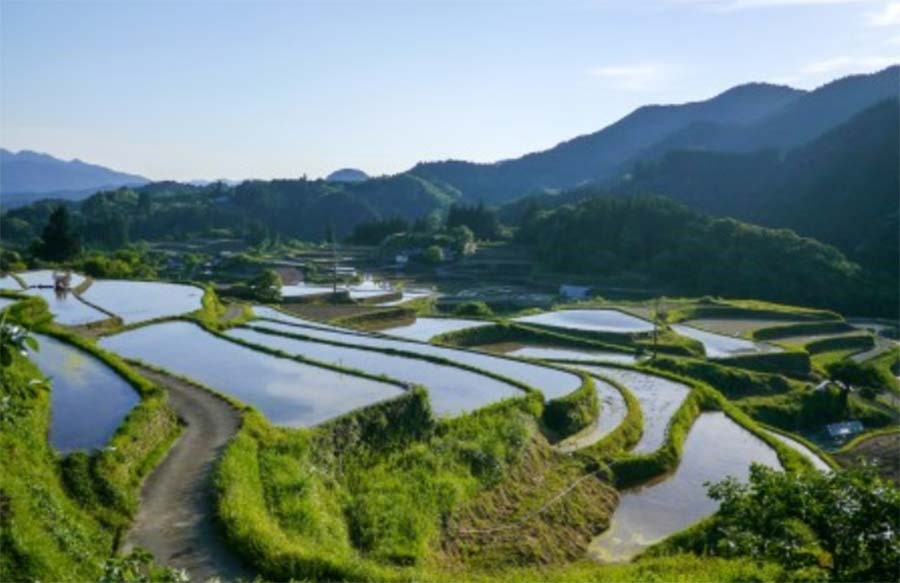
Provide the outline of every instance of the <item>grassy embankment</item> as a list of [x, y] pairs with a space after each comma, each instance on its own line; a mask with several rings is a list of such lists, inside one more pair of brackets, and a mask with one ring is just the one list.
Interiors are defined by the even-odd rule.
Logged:
[[[775, 448], [787, 468], [807, 469], [807, 461], [763, 431], [714, 390], [700, 383], [674, 376], [694, 389], [671, 423], [666, 445], [647, 457], [622, 454], [641, 437], [641, 412], [626, 390], [629, 411], [624, 422], [605, 439], [574, 456], [564, 456], [553, 451], [538, 429], [542, 406], [537, 394], [510, 400], [456, 419], [423, 423], [425, 403], [409, 406], [419, 412], [400, 423], [387, 421], [399, 401], [372, 407], [311, 430], [272, 429], [260, 416], [250, 415], [221, 463], [217, 482], [221, 513], [233, 544], [269, 577], [348, 578], [362, 580], [482, 578], [565, 578], [567, 573], [592, 573], [602, 579], [608, 569], [578, 561], [588, 541], [607, 526], [615, 495], [604, 479], [630, 484], [675, 468], [688, 428], [701, 409], [720, 409]], [[672, 557], [616, 569], [628, 581], [645, 573], [715, 573], [748, 568], [745, 564]], [[344, 424], [359, 428], [349, 432], [333, 432]], [[366, 432], [367, 427], [378, 427], [377, 439]], [[416, 437], [407, 435], [403, 425], [411, 425]], [[329, 445], [340, 441], [339, 456]], [[604, 468], [611, 461], [615, 477]], [[424, 395], [409, 395], [408, 400], [424, 399]], [[350, 422], [358, 414], [363, 421]]]
[[135, 515], [139, 501], [139, 489], [144, 478], [163, 456], [179, 432], [177, 419], [166, 403], [166, 393], [136, 373], [119, 357], [53, 323], [45, 302], [40, 298], [28, 297], [7, 309], [9, 320], [68, 343], [100, 360], [124, 378], [141, 395], [141, 401], [127, 416], [103, 450], [90, 453], [74, 453], [63, 458], [52, 449], [46, 439], [49, 423], [49, 392], [45, 388], [29, 392], [29, 380], [40, 378], [40, 372], [28, 361], [17, 354], [12, 366], [4, 369], [3, 386], [5, 401], [3, 420], [4, 428], [0, 434], [5, 468], [16, 470], [0, 472], [0, 488], [4, 499], [3, 528], [2, 579], [86, 580], [97, 577], [103, 560], [115, 553], [120, 537]]

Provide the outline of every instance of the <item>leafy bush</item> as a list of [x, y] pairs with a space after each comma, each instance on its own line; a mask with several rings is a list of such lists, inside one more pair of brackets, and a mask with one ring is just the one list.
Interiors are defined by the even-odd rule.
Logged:
[[781, 472], [759, 465], [753, 465], [749, 483], [743, 484], [731, 478], [709, 487], [710, 496], [721, 503], [711, 547], [716, 553], [728, 556], [747, 556], [776, 561], [795, 573], [795, 577], [813, 580], [855, 581], [897, 581], [900, 577], [900, 547], [896, 538], [900, 529], [900, 489], [878, 477], [870, 467], [826, 473], [815, 472], [795, 474]]
[[493, 316], [493, 312], [489, 306], [483, 301], [469, 301], [457, 305], [454, 309], [454, 314], [458, 316], [489, 318]]
[[574, 434], [589, 426], [596, 419], [600, 409], [600, 405], [593, 379], [589, 376], [582, 373], [582, 384], [580, 388], [569, 394], [559, 398], [548, 401], [544, 410], [543, 418], [545, 425], [561, 437], [566, 437]]

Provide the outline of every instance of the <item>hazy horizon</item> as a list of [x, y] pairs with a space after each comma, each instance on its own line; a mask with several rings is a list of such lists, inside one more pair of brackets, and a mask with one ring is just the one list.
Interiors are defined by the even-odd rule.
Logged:
[[73, 158], [158, 180], [320, 177], [342, 167], [357, 167], [373, 176], [404, 171], [419, 161], [455, 158], [487, 163], [543, 149], [610, 124], [641, 105], [705, 100], [740, 83], [768, 82], [809, 90], [838, 77], [875, 71], [900, 61], [900, 2], [854, 0], [656, 0], [635, 6], [607, 1], [484, 5], [472, 3], [356, 3], [208, 2], [64, 3], [1, 1], [0, 146], [10, 150], [35, 150], [68, 160]]

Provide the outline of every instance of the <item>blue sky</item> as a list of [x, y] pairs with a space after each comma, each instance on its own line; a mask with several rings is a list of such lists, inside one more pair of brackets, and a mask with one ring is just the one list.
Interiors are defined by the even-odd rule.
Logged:
[[605, 126], [643, 104], [700, 100], [747, 81], [771, 81], [809, 89], [849, 73], [870, 72], [900, 61], [900, 2], [893, 0], [727, 0], [441, 1], [434, 0], [354, 1], [54, 1], [0, 0], [0, 145], [10, 149], [35, 149], [68, 159], [74, 157], [159, 179], [321, 176], [339, 167], [354, 166], [373, 174], [400, 172], [418, 161], [451, 158], [485, 161], [514, 157]]

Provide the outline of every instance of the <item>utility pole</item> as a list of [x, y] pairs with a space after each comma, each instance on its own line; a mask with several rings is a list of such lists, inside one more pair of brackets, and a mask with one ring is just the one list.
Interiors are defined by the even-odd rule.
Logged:
[[336, 246], [336, 242], [332, 225], [329, 222], [327, 234], [331, 244], [332, 258], [333, 291], [333, 299], [336, 300], [338, 271], [338, 258]]

